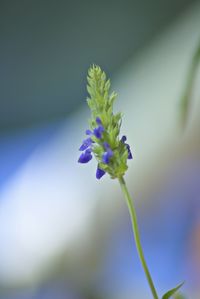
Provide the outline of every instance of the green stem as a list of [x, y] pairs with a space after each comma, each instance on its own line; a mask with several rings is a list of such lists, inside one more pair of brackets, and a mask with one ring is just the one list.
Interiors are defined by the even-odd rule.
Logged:
[[191, 104], [192, 98], [192, 91], [198, 68], [200, 61], [200, 41], [196, 49], [191, 61], [191, 63], [188, 70], [187, 78], [185, 87], [182, 98], [181, 99], [181, 123], [184, 129], [188, 118], [189, 110]]
[[132, 201], [126, 185], [125, 181], [123, 177], [122, 177], [118, 179], [123, 193], [125, 197], [126, 201], [129, 211], [132, 223], [132, 225], [135, 241], [138, 254], [148, 282], [150, 288], [154, 299], [158, 299], [158, 296], [155, 288], [149, 271], [146, 263], [142, 247], [140, 239], [139, 229], [138, 228], [137, 217], [134, 205]]

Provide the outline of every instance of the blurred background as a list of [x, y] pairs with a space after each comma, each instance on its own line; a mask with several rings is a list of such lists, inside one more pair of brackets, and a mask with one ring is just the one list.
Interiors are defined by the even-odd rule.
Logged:
[[200, 40], [200, 2], [191, 0], [111, 1], [51, 1], [8, 1], [0, 0], [0, 299], [147, 299], [151, 295], [137, 256], [128, 213], [118, 183], [105, 176], [100, 182], [95, 179], [96, 164], [94, 160], [85, 167], [76, 163], [79, 155], [78, 149], [83, 139], [90, 112], [86, 104], [86, 77], [89, 66], [94, 63], [100, 65], [111, 78], [113, 88], [118, 94], [115, 110], [123, 112], [122, 134], [126, 134], [134, 156], [126, 176], [127, 183], [136, 205], [144, 250], [154, 281], [160, 296], [167, 290], [184, 280], [185, 284], [182, 290], [186, 298], [200, 299], [200, 104], [200, 71], [196, 71], [189, 97], [190, 105], [186, 105], [188, 118], [183, 127], [181, 123], [181, 100], [188, 83], [188, 74], [193, 56]]

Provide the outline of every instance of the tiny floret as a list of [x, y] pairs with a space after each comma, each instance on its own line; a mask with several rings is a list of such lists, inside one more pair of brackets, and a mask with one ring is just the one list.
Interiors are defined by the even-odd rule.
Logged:
[[91, 146], [92, 142], [93, 142], [91, 138], [86, 138], [88, 139], [85, 139], [79, 149], [80, 151], [84, 151], [86, 149], [90, 146]]
[[102, 158], [102, 162], [106, 164], [109, 164], [110, 160], [110, 159], [113, 155], [113, 151], [111, 149], [109, 150], [103, 154]]
[[91, 130], [88, 129], [85, 131], [86, 135], [92, 135], [93, 134]]
[[131, 149], [130, 151], [130, 147], [127, 143], [128, 156], [128, 159], [133, 159]]
[[96, 177], [98, 179], [100, 179], [104, 174], [105, 176], [105, 171], [101, 169], [98, 167], [97, 166]]
[[104, 131], [104, 129], [102, 125], [100, 125], [96, 128], [95, 128], [93, 132], [96, 138], [101, 139], [102, 138], [102, 134]]
[[125, 144], [128, 152], [128, 159], [133, 159], [129, 144], [125, 143], [126, 139], [127, 140], [126, 136], [122, 136], [121, 141], [121, 142]]
[[101, 119], [98, 117], [96, 117], [96, 123], [100, 125], [102, 124]]
[[80, 155], [78, 162], [81, 163], [88, 163], [92, 158], [91, 150], [89, 149], [88, 148], [85, 152]]
[[128, 168], [127, 164], [127, 160], [132, 158], [130, 147], [126, 142], [127, 139], [125, 135], [120, 138], [120, 129], [122, 121], [121, 113], [113, 113], [113, 104], [117, 95], [113, 92], [110, 93], [110, 80], [106, 78], [106, 75], [99, 66], [94, 65], [89, 69], [87, 78], [88, 82], [87, 88], [89, 95], [87, 102], [91, 112], [91, 118], [89, 122], [89, 128], [85, 132], [88, 137], [83, 142], [79, 149], [82, 152], [78, 160], [79, 163], [88, 163], [92, 158], [92, 154], [96, 159], [98, 164], [96, 172], [96, 178], [99, 179], [107, 173], [113, 178], [121, 178], [125, 173]]
[[124, 144], [127, 139], [125, 135], [123, 136], [122, 136], [121, 140]]

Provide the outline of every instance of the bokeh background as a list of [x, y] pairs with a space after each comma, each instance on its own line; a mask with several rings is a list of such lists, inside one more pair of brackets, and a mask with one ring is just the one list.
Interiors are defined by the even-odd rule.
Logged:
[[0, 299], [150, 299], [150, 293], [135, 250], [128, 213], [118, 183], [105, 176], [100, 182], [95, 179], [96, 161], [85, 166], [77, 164], [78, 149], [83, 139], [89, 113], [86, 103], [86, 77], [88, 67], [94, 63], [99, 64], [111, 78], [113, 89], [119, 94], [115, 109], [123, 112], [122, 134], [126, 134], [134, 156], [126, 176], [126, 180], [136, 204], [145, 254], [160, 296], [167, 290], [184, 280], [185, 284], [182, 290], [186, 298], [200, 299], [200, 113], [200, 71], [196, 74], [191, 96], [187, 124], [183, 127], [180, 120], [181, 100], [187, 81], [187, 75], [191, 60], [200, 38], [200, 2], [191, 0], [111, 1], [51, 1], [1, 1], [0, 6]]

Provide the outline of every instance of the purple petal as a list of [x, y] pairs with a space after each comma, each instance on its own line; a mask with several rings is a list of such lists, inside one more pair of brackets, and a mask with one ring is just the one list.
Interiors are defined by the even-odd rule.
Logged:
[[96, 177], [98, 179], [100, 179], [104, 174], [105, 176], [105, 171], [101, 169], [98, 167], [97, 166]]
[[128, 152], [128, 159], [133, 159], [132, 154], [130, 148], [130, 147], [127, 143], [126, 145]]
[[98, 117], [96, 117], [96, 123], [99, 125], [103, 124], [102, 123], [100, 118]]
[[125, 143], [125, 142], [127, 139], [125, 135], [123, 137], [122, 135], [121, 142], [125, 144], [128, 151], [128, 159], [133, 159], [129, 144]]
[[87, 152], [87, 154], [92, 152], [92, 150], [93, 149], [89, 148], [85, 151], [86, 154]]
[[113, 155], [113, 151], [111, 149], [107, 149], [109, 150], [103, 154], [102, 158], [102, 162], [106, 164], [108, 164], [110, 161], [110, 159]]
[[104, 130], [103, 126], [101, 125], [100, 125], [96, 128], [95, 128], [93, 132], [96, 138], [101, 139], [102, 135], [102, 133]]
[[88, 129], [85, 131], [86, 135], [92, 135], [93, 134], [91, 130]]
[[91, 138], [86, 138], [88, 139], [85, 139], [79, 149], [81, 151], [83, 151], [89, 147], [93, 142]]
[[128, 159], [133, 159], [131, 151], [129, 151], [128, 154]]
[[125, 142], [127, 139], [125, 135], [123, 137], [122, 135], [121, 142], [125, 143]]
[[81, 163], [87, 163], [92, 159], [92, 155], [90, 151], [89, 153], [89, 150], [86, 150], [85, 152], [80, 155], [78, 162]]
[[110, 149], [110, 145], [106, 142], [104, 142], [103, 145], [105, 149], [106, 150]]

